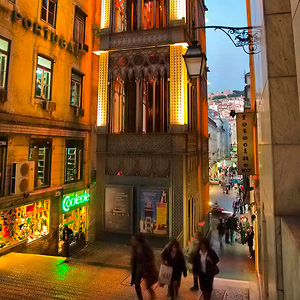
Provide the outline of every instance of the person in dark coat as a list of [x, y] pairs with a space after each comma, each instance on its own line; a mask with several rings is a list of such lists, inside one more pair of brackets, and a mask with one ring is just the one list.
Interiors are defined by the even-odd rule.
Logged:
[[178, 288], [179, 290], [182, 274], [183, 274], [185, 278], [187, 275], [187, 271], [186, 267], [183, 253], [180, 248], [180, 246], [177, 240], [173, 239], [164, 250], [162, 254], [162, 258], [164, 263], [168, 266], [169, 266], [173, 267], [173, 271], [169, 288], [169, 292], [172, 300], [179, 295], [178, 294]]
[[217, 227], [219, 237], [220, 247], [222, 250], [223, 246], [223, 238], [225, 234], [225, 225], [222, 218], [220, 218]]
[[199, 250], [194, 258], [193, 264], [196, 270], [198, 270], [199, 279], [200, 283], [200, 287], [204, 298], [204, 300], [210, 300], [211, 298], [213, 287], [213, 282], [215, 275], [219, 272], [217, 265], [219, 259], [215, 251], [211, 248], [209, 240], [207, 238], [203, 238], [200, 243]]
[[63, 245], [64, 251], [64, 255], [68, 258], [70, 255], [70, 240], [73, 234], [72, 228], [71, 230], [68, 226], [69, 225], [65, 225], [63, 229], [63, 235], [64, 247]]
[[249, 258], [252, 259], [254, 255], [253, 245], [254, 243], [254, 233], [252, 225], [247, 231], [247, 242], [249, 249]]
[[234, 213], [233, 215], [229, 217], [227, 223], [230, 233], [230, 237], [231, 245], [234, 245], [235, 243], [236, 235], [238, 224], [238, 220], [235, 215]]
[[132, 272], [132, 276], [131, 285], [135, 285], [136, 294], [139, 300], [143, 300], [142, 290], [140, 284], [143, 277], [145, 279], [146, 287], [151, 296], [151, 300], [155, 300], [155, 293], [153, 289], [152, 290], [152, 286], [158, 279], [158, 272], [156, 268], [155, 259], [153, 251], [151, 247], [142, 234], [139, 233], [132, 237], [132, 256], [131, 260]]

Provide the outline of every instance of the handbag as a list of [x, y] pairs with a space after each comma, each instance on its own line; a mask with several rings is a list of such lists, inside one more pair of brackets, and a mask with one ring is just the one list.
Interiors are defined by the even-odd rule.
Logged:
[[212, 273], [215, 277], [218, 273], [219, 274], [220, 271], [217, 265], [215, 264], [213, 264], [212, 269], [211, 267]]
[[165, 264], [161, 264], [158, 279], [158, 281], [160, 285], [170, 285], [173, 271], [173, 267], [164, 265]]

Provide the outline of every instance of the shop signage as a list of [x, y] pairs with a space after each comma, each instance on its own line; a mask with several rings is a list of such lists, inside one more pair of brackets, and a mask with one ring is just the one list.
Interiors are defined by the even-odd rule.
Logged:
[[253, 134], [254, 118], [255, 116], [253, 112], [245, 112], [236, 114], [237, 118], [237, 141], [238, 147], [237, 151], [238, 165], [238, 173], [242, 175], [255, 175], [254, 151]]
[[[58, 36], [55, 32], [51, 31], [48, 27], [44, 26], [42, 26], [36, 22], [34, 22], [30, 19], [22, 16], [18, 11], [14, 10], [13, 9], [11, 19], [13, 23], [18, 22], [18, 21], [22, 23], [22, 25], [26, 30], [30, 30], [35, 34], [44, 38], [44, 39], [49, 41], [54, 44], [58, 44], [61, 49], [65, 49], [76, 56], [78, 56], [78, 47], [74, 44], [71, 42], [66, 42], [66, 41], [63, 36]], [[87, 51], [87, 46], [83, 45], [85, 51]]]
[[89, 193], [85, 190], [83, 191], [82, 191], [70, 194], [64, 196], [62, 202], [62, 209], [64, 212], [68, 212], [71, 209], [76, 206], [81, 205], [87, 202], [89, 202], [90, 198], [90, 193]]

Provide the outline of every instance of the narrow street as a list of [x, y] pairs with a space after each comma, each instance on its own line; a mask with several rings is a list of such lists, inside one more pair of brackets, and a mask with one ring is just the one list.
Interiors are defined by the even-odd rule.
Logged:
[[[0, 299], [100, 299], [135, 299], [135, 288], [130, 286], [131, 275], [129, 266], [130, 246], [100, 243], [94, 243], [75, 255], [67, 263], [64, 258], [13, 253], [0, 257]], [[243, 246], [238, 243], [234, 246], [227, 245], [221, 250], [218, 241], [217, 233], [214, 228], [212, 236], [212, 244], [220, 258], [220, 273], [215, 280], [214, 287], [213, 300], [235, 299], [239, 300], [258, 299], [254, 269], [254, 262], [247, 257], [247, 246]], [[218, 185], [211, 188], [212, 201], [217, 200], [224, 208], [231, 205], [235, 194], [224, 195]], [[198, 293], [189, 291], [192, 284], [192, 277], [190, 273], [187, 278], [183, 278], [180, 290], [180, 299], [200, 299]], [[166, 287], [159, 287], [155, 285], [157, 299], [166, 299]], [[158, 259], [162, 249], [154, 249]], [[144, 299], [148, 299], [148, 293], [144, 292]]]

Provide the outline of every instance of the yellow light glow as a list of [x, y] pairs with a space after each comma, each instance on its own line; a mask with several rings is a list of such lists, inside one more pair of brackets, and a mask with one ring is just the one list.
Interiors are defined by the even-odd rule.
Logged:
[[106, 126], [107, 112], [107, 102], [108, 80], [108, 68], [109, 52], [107, 51], [105, 52], [101, 52], [99, 55], [99, 76], [98, 97], [98, 103], [97, 122], [97, 126]]
[[186, 53], [186, 48], [181, 45], [171, 45], [170, 48], [170, 94], [171, 116], [171, 124], [178, 125], [183, 125], [187, 124], [187, 71], [185, 63], [182, 55]]
[[172, 21], [186, 19], [186, 1], [184, 0], [171, 0], [170, 3], [170, 20]]
[[102, 0], [101, 15], [101, 24], [100, 29], [102, 29], [109, 28], [110, 24], [110, 19], [111, 1], [109, 0]]

